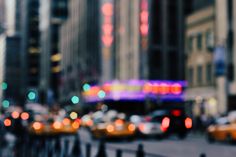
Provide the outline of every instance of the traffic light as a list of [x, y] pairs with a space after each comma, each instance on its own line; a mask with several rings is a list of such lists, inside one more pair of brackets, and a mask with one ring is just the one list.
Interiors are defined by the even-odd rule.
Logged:
[[79, 102], [79, 97], [78, 96], [74, 96], [71, 98], [71, 102], [74, 104], [78, 104]]

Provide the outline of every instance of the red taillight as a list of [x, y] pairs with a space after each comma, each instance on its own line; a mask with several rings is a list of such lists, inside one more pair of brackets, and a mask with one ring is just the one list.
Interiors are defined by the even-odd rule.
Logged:
[[138, 126], [140, 131], [144, 131], [145, 129], [145, 125], [142, 123]]
[[179, 110], [172, 110], [171, 113], [173, 116], [177, 117], [181, 116], [181, 111]]
[[161, 128], [161, 129], [163, 132], [167, 131], [168, 128], [170, 124], [170, 118], [166, 117], [164, 117], [162, 121]]
[[188, 118], [185, 119], [185, 126], [187, 129], [191, 129], [192, 127], [192, 119], [188, 117]]
[[7, 127], [11, 126], [12, 123], [10, 119], [5, 119], [4, 121], [4, 125]]
[[151, 117], [149, 116], [147, 116], [144, 118], [146, 122], [150, 122], [151, 121]]

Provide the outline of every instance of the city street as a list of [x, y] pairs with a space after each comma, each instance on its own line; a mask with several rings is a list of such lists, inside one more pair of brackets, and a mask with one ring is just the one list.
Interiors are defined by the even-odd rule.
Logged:
[[[154, 154], [158, 156], [159, 155], [169, 157], [196, 157], [200, 156], [201, 153], [205, 153], [207, 157], [231, 157], [235, 155], [236, 153], [235, 145], [230, 145], [226, 143], [217, 143], [210, 144], [206, 141], [204, 137], [199, 135], [194, 135], [190, 134], [187, 138], [183, 140], [179, 140], [179, 139], [173, 136], [168, 139], [158, 140], [147, 139], [143, 140], [125, 141], [111, 141], [107, 143], [106, 148], [109, 157], [114, 157], [115, 155], [115, 150], [117, 149], [132, 150], [136, 150], [138, 146], [139, 142], [140, 143], [144, 144], [144, 149], [146, 153]], [[81, 139], [82, 143], [82, 148], [85, 148], [84, 143], [88, 142], [92, 143], [93, 150], [91, 154], [92, 154], [92, 157], [96, 154], [97, 149], [95, 148], [98, 144], [98, 142], [92, 141], [89, 135], [86, 131], [82, 129], [79, 132]], [[123, 156], [121, 157], [135, 157], [135, 155], [131, 153], [127, 153], [127, 151], [124, 151], [126, 152], [122, 154]]]

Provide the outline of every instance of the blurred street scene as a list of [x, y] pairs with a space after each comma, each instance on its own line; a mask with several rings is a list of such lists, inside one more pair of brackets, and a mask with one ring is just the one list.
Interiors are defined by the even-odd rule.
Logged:
[[236, 152], [235, 148], [236, 132], [236, 46], [234, 29], [236, 31], [236, 1], [232, 0], [0, 0], [0, 149], [0, 157], [193, 157], [232, 157]]

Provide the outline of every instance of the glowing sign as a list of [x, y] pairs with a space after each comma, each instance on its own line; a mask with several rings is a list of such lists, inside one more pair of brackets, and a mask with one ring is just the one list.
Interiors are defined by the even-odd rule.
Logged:
[[90, 100], [112, 99], [144, 99], [147, 97], [160, 98], [181, 98], [183, 95], [183, 89], [186, 85], [187, 84], [183, 81], [154, 81], [136, 80], [134, 83], [131, 79], [131, 81], [123, 81], [119, 82], [115, 81], [106, 83], [100, 86], [93, 86], [88, 90], [83, 92], [83, 96], [89, 101]]
[[113, 38], [113, 26], [112, 21], [113, 11], [113, 7], [112, 3], [108, 2], [103, 4], [101, 9], [102, 11], [103, 17], [104, 21], [103, 19], [102, 32], [102, 41], [104, 45], [104, 46], [109, 47], [112, 45], [114, 39]]

